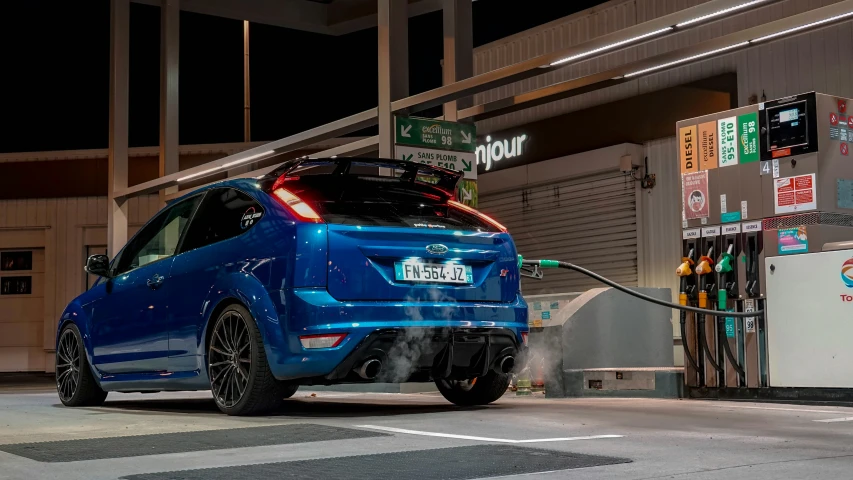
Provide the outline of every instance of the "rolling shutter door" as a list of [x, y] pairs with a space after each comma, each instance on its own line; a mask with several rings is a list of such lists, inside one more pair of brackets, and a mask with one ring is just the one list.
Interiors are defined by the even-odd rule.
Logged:
[[[618, 172], [563, 180], [548, 184], [505, 192], [497, 192], [481, 196], [479, 200], [479, 209], [505, 225], [514, 239], [519, 253], [529, 259], [552, 259], [572, 262], [625, 285], [636, 286], [638, 281], [637, 256], [637, 219], [634, 181], [627, 180]], [[527, 295], [580, 292], [603, 285], [583, 275], [565, 270], [546, 270], [544, 280], [523, 278], [522, 290]]]

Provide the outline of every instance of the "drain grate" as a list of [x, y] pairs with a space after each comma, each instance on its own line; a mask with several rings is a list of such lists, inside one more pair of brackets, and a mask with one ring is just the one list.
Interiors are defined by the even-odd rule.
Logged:
[[62, 462], [104, 459], [212, 450], [315, 442], [322, 441], [356, 439], [383, 436], [388, 436], [383, 433], [311, 424], [291, 424], [286, 425], [147, 435], [20, 444], [0, 445], [0, 450], [9, 453], [42, 462]]
[[312, 480], [326, 480], [332, 478], [346, 478], [350, 480], [375, 480], [382, 479], [405, 480], [460, 480], [524, 474], [628, 463], [630, 459], [597, 456], [503, 445], [479, 445], [474, 446], [309, 460], [147, 474], [124, 477], [128, 480], [250, 480], [266, 478]]

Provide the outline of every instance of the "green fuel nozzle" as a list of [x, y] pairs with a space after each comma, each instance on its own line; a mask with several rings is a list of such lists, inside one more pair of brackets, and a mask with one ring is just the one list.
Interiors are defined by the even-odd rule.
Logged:
[[728, 273], [732, 271], [732, 266], [734, 263], [734, 258], [732, 254], [733, 249], [733, 245], [730, 245], [727, 252], [722, 255], [722, 257], [715, 267], [716, 273]]
[[519, 268], [524, 264], [533, 264], [537, 265], [541, 268], [560, 268], [560, 262], [556, 260], [543, 260], [525, 261], [521, 255], [517, 255]]

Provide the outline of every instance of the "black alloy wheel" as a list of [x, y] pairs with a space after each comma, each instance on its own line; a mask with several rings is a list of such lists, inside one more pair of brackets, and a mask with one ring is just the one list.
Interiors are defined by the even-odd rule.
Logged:
[[79, 331], [76, 325], [71, 324], [62, 330], [59, 339], [56, 352], [55, 369], [57, 392], [62, 403], [67, 406], [97, 406], [103, 403], [107, 395], [97, 384], [90, 368]]
[[298, 385], [277, 381], [271, 371], [267, 360], [261, 333], [250, 312], [240, 304], [227, 307], [220, 315], [213, 326], [208, 349], [208, 374], [214, 399], [220, 410], [229, 415], [254, 415], [266, 413], [280, 408], [286, 399], [296, 392]]
[[248, 385], [252, 361], [252, 343], [245, 319], [237, 311], [231, 310], [221, 317], [214, 328], [209, 351], [209, 376], [214, 397], [219, 406], [226, 409], [233, 408], [241, 399], [245, 393]]
[[76, 392], [79, 385], [81, 356], [79, 347], [73, 332], [71, 329], [67, 329], [62, 332], [56, 353], [56, 374], [57, 390], [61, 400], [65, 403], [71, 399]]

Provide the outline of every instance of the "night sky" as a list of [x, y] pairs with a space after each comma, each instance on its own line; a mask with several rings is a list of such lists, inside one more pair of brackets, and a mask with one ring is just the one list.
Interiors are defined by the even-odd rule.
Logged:
[[[0, 79], [3, 93], [0, 102], [4, 128], [0, 132], [0, 152], [106, 148], [108, 140], [109, 50], [109, 0], [60, 1], [30, 0], [23, 2], [4, 2], [0, 8]], [[252, 140], [273, 140], [377, 106], [376, 28], [336, 37], [252, 23], [251, 40]], [[182, 12], [180, 44], [180, 144], [242, 142], [243, 72], [242, 25], [240, 21]], [[159, 143], [159, 8], [132, 3], [130, 41], [130, 146], [153, 146]], [[474, 2], [474, 44], [478, 46], [604, 2], [589, 0], [481, 0]], [[417, 93], [441, 86], [442, 30], [441, 11], [409, 19], [410, 94]]]

